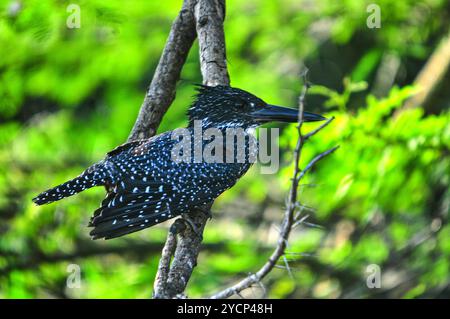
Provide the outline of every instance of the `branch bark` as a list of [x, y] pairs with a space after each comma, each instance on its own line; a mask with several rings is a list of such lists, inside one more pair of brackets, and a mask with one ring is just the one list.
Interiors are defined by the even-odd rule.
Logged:
[[172, 25], [167, 41], [152, 80], [140, 109], [138, 117], [128, 139], [130, 141], [149, 138], [155, 135], [162, 119], [175, 97], [176, 84], [179, 78], [190, 49], [196, 37], [195, 24], [193, 12], [194, 0], [185, 0], [179, 14]]
[[[154, 298], [183, 298], [185, 289], [195, 267], [202, 242], [202, 235], [209, 216], [205, 212], [210, 210], [212, 202], [201, 209], [189, 212], [189, 218], [198, 231], [193, 231], [192, 227], [183, 227], [176, 236], [173, 232], [169, 232], [163, 251], [154, 285]], [[225, 0], [198, 0], [194, 6], [195, 26], [199, 42], [199, 50], [203, 83], [207, 85], [230, 85], [229, 77], [226, 64], [225, 42], [224, 38], [223, 23], [225, 12]], [[179, 220], [174, 222], [179, 224]]]
[[[174, 22], [151, 83], [141, 106], [138, 117], [128, 139], [130, 141], [149, 138], [155, 135], [163, 116], [175, 98], [176, 84], [179, 78], [190, 49], [196, 37], [196, 21], [194, 15], [194, 7], [198, 5], [197, 0], [184, 0], [181, 10]], [[186, 228], [180, 235], [180, 242], [178, 246], [173, 233], [169, 232], [168, 238], [162, 253], [160, 264], [155, 282], [154, 297], [171, 298], [183, 292], [195, 264], [200, 247], [201, 239]], [[194, 221], [197, 217], [201, 225], [206, 224], [206, 218], [194, 216]], [[171, 266], [170, 264], [173, 253], [175, 257]], [[199, 228], [203, 233], [203, 227]], [[187, 249], [190, 244], [191, 249]]]
[[225, 0], [213, 0], [207, 1], [201, 0], [197, 2], [194, 8], [196, 24], [196, 28], [199, 44], [199, 50], [201, 67], [201, 71], [203, 78], [203, 84], [212, 86], [221, 85], [229, 85], [230, 81], [227, 68], [225, 42], [224, 36], [223, 23], [225, 16]]

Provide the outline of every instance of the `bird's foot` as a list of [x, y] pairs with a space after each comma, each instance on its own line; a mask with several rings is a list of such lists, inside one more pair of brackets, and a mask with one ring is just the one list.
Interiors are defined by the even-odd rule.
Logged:
[[197, 209], [204, 214], [208, 219], [212, 219], [212, 213], [210, 208], [200, 207]]
[[186, 229], [186, 224], [183, 219], [184, 218], [179, 218], [174, 221], [174, 222], [170, 227], [169, 232], [173, 235], [175, 236], [180, 233]]
[[203, 237], [202, 232], [201, 230], [192, 219], [188, 214], [182, 214], [182, 220], [191, 227], [192, 230], [202, 241]]

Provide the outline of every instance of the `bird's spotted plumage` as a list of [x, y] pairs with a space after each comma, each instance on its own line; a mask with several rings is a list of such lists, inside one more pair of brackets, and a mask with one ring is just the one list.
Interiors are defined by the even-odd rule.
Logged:
[[59, 200], [94, 186], [105, 186], [108, 194], [92, 217], [89, 225], [93, 227], [90, 235], [94, 238], [114, 238], [152, 226], [211, 202], [226, 190], [234, 185], [237, 181], [251, 166], [250, 158], [255, 149], [248, 146], [257, 142], [252, 134], [245, 134], [245, 161], [237, 161], [237, 145], [226, 143], [226, 137], [223, 142], [223, 154], [231, 153], [235, 160], [218, 162], [195, 162], [194, 149], [195, 143], [201, 143], [203, 148], [208, 141], [195, 139], [193, 120], [202, 120], [202, 129], [216, 127], [225, 134], [225, 130], [230, 127], [240, 127], [247, 130], [261, 124], [260, 113], [256, 118], [251, 116], [251, 113], [269, 107], [263, 101], [247, 92], [229, 87], [201, 87], [199, 95], [189, 111], [190, 123], [187, 129], [191, 137], [191, 152], [190, 161], [177, 162], [173, 160], [172, 149], [178, 140], [174, 139], [172, 130], [146, 140], [135, 141], [121, 145], [107, 154], [105, 159], [93, 165], [76, 178], [40, 194], [32, 200], [39, 205]]

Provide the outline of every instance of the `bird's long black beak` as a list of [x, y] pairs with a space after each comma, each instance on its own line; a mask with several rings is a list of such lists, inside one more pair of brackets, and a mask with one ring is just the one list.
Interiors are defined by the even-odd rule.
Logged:
[[[290, 108], [283, 107], [272, 105], [267, 105], [267, 107], [263, 109], [251, 113], [252, 117], [259, 122], [264, 123], [275, 121], [286, 122], [298, 122], [298, 110]], [[303, 121], [307, 122], [322, 121], [327, 119], [321, 115], [303, 111]]]

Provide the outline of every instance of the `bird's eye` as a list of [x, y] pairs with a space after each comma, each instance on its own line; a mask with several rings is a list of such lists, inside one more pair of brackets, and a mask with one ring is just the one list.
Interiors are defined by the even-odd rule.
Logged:
[[250, 103], [250, 107], [253, 107], [251, 108], [255, 107], [255, 103], [251, 102]]

